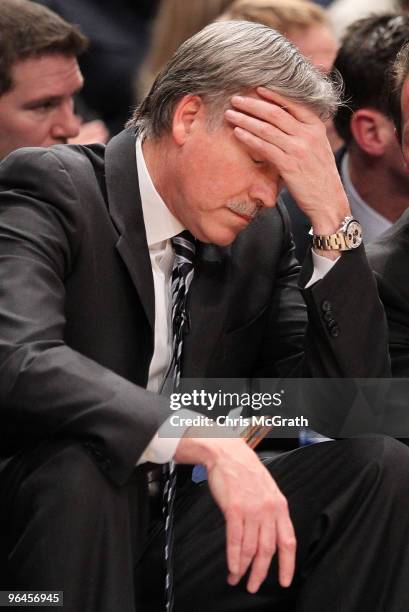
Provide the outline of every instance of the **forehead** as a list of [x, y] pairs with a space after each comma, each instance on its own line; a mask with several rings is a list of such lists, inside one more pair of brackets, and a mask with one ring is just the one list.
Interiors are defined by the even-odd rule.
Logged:
[[26, 97], [29, 96], [34, 98], [46, 96], [57, 96], [70, 95], [79, 89], [82, 85], [83, 79], [75, 56], [67, 56], [59, 54], [51, 54], [38, 57], [29, 58], [16, 62], [12, 67], [11, 73], [13, 85], [11, 93], [16, 96]]

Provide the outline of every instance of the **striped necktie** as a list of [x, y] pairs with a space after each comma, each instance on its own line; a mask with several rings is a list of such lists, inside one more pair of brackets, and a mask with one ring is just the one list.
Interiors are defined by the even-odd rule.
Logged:
[[[194, 273], [194, 260], [196, 248], [194, 237], [186, 230], [171, 239], [175, 254], [171, 281], [172, 315], [173, 344], [171, 365], [168, 371], [173, 378], [173, 388], [177, 390], [180, 381], [184, 334], [189, 331], [190, 324], [187, 300], [189, 289]], [[173, 516], [176, 491], [176, 473], [175, 464], [172, 460], [168, 466], [168, 472], [163, 497], [163, 513], [165, 521], [165, 547], [166, 577], [165, 590], [166, 612], [172, 612], [174, 603], [172, 559], [173, 555]]]

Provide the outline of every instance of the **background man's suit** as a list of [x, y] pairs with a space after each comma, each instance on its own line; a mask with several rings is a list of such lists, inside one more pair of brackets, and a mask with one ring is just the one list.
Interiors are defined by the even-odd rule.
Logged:
[[[38, 532], [26, 533], [20, 484], [42, 473], [52, 457], [63, 471], [85, 448], [92, 461], [81, 470], [99, 472], [99, 488], [106, 476], [113, 485], [117, 505], [135, 506], [139, 524], [130, 555], [134, 560], [141, 557], [147, 520], [145, 468], [134, 469], [135, 463], [169, 412], [166, 399], [144, 391], [153, 347], [154, 297], [152, 275], [138, 193], [134, 135], [125, 131], [105, 147], [57, 147], [45, 150], [23, 149], [7, 159], [0, 170], [0, 293], [1, 297], [0, 366], [0, 449], [5, 460], [0, 479], [0, 488], [10, 502], [3, 519], [8, 526], [7, 553], [12, 574], [20, 569], [27, 588], [42, 588], [41, 573], [33, 574], [34, 561], [22, 554], [38, 546]], [[362, 248], [345, 255], [323, 280], [304, 292], [309, 309], [310, 327], [305, 337], [306, 309], [297, 286], [298, 269], [294, 259], [287, 215], [279, 207], [257, 219], [228, 249], [201, 244], [190, 297], [191, 331], [185, 341], [183, 371], [185, 377], [283, 376], [301, 372], [319, 376], [382, 376], [388, 374], [384, 317]], [[96, 551], [89, 565], [92, 585], [113, 584], [99, 610], [131, 610], [130, 585], [119, 594], [112, 574], [125, 574], [119, 552], [94, 574], [102, 562]], [[136, 527], [122, 522], [109, 545], [123, 550]], [[333, 333], [324, 315], [330, 302], [339, 332]], [[311, 457], [327, 453], [331, 462], [336, 444], [308, 451]], [[77, 515], [68, 507], [74, 493], [66, 484], [67, 521]], [[88, 504], [86, 482], [78, 495], [84, 505]], [[87, 539], [95, 525], [89, 524], [78, 529]], [[385, 457], [384, 442], [376, 444], [375, 456]], [[308, 282], [311, 265], [307, 262], [300, 281]], [[15, 503], [17, 508], [12, 529], [8, 512]], [[31, 498], [25, 500], [25, 513], [33, 510]], [[79, 550], [83, 542], [73, 541], [70, 550]], [[136, 480], [132, 493], [123, 485]], [[112, 527], [109, 522], [103, 533], [108, 538]], [[68, 541], [62, 557], [70, 557]], [[375, 502], [372, 508], [379, 518], [380, 510]], [[326, 489], [316, 478], [317, 491]], [[389, 521], [388, 509], [383, 511], [384, 521]], [[45, 492], [53, 500], [56, 491]], [[36, 481], [37, 493], [43, 482]]]
[[389, 345], [391, 357], [393, 375], [397, 377], [409, 377], [409, 277], [408, 273], [409, 257], [409, 208], [402, 215], [395, 224], [368, 247], [368, 257], [371, 265], [374, 269], [380, 295], [386, 311], [389, 330]]

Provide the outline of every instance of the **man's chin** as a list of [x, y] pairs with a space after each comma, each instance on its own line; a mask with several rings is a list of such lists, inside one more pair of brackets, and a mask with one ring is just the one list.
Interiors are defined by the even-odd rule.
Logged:
[[201, 241], [205, 243], [212, 244], [222, 247], [226, 247], [231, 245], [234, 242], [241, 230], [225, 228], [218, 231], [210, 233]]

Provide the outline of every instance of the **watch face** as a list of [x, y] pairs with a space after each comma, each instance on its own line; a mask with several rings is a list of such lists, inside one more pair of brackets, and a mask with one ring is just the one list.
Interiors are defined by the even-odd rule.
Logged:
[[357, 220], [352, 220], [347, 226], [345, 232], [345, 242], [348, 248], [351, 249], [357, 248], [362, 242], [362, 229], [360, 224]]

